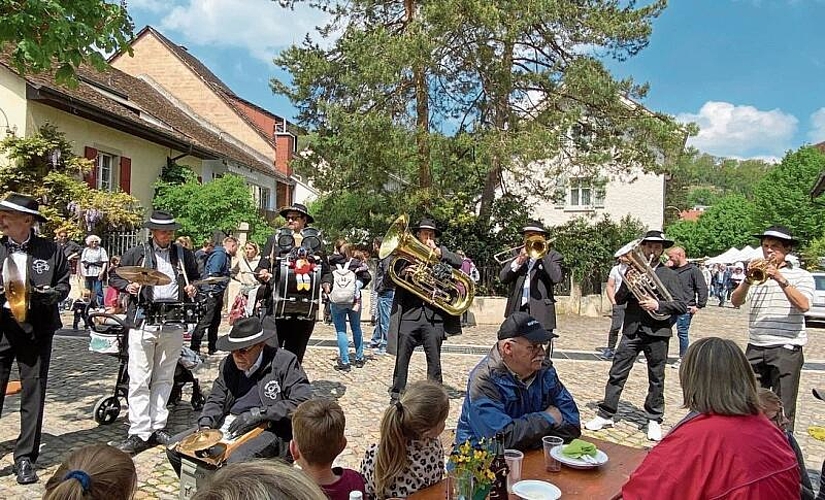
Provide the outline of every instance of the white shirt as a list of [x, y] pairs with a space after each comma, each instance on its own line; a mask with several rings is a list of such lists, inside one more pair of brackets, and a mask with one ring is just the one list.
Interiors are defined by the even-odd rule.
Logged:
[[[523, 306], [529, 302], [530, 294], [530, 273], [536, 262], [537, 259], [529, 258], [527, 262], [527, 274], [526, 274], [522, 290], [522, 294], [521, 305]], [[517, 263], [517, 259], [514, 259], [511, 263], [511, 269], [514, 273], [522, 266]]]
[[[800, 310], [792, 306], [785, 293], [775, 280], [770, 279], [762, 285], [753, 285], [748, 292], [748, 300], [750, 300], [749, 329], [749, 343], [756, 346], [765, 347], [772, 347], [784, 345], [799, 346], [805, 345], [807, 341], [804, 313]], [[809, 300], [809, 304], [813, 304], [815, 289], [814, 279], [810, 273], [800, 268], [790, 269], [786, 267], [780, 270], [783, 277]]]
[[155, 258], [157, 266], [157, 270], [171, 278], [171, 283], [163, 286], [155, 286], [153, 290], [153, 299], [169, 299], [178, 300], [179, 294], [178, 286], [173, 267], [170, 260], [170, 253], [171, 245], [164, 249], [153, 244]]
[[263, 357], [263, 349], [259, 354], [259, 355], [255, 362], [248, 370], [244, 371], [244, 375], [249, 378], [259, 369], [262, 363]]
[[614, 282], [614, 293], [619, 289], [623, 281], [623, 276], [627, 269], [627, 264], [622, 263], [616, 265], [611, 268], [609, 275], [609, 279], [612, 278]]

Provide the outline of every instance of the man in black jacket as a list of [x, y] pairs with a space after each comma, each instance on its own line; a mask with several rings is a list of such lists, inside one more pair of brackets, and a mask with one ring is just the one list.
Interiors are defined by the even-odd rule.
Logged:
[[[54, 333], [62, 325], [58, 308], [59, 302], [67, 297], [70, 289], [68, 264], [64, 254], [55, 243], [35, 235], [33, 228], [36, 222], [46, 222], [46, 218], [39, 212], [39, 203], [27, 196], [11, 193], [0, 204], [0, 230], [4, 235], [0, 240], [0, 262], [5, 295], [0, 298], [0, 406], [1, 410], [13, 362], [17, 360], [22, 388], [20, 413], [21, 429], [14, 448], [14, 470], [19, 484], [30, 484], [38, 481], [34, 466], [39, 454], [45, 396]], [[25, 319], [17, 313], [13, 315], [10, 303], [11, 287], [30, 287], [29, 300], [23, 303]]]
[[[229, 334], [217, 340], [219, 350], [232, 352], [220, 364], [218, 376], [198, 420], [198, 428], [188, 430], [171, 438], [170, 443], [177, 443], [197, 430], [208, 429], [222, 429], [226, 437], [238, 437], [263, 424], [267, 427], [264, 432], [240, 445], [227, 459], [227, 463], [242, 462], [252, 458], [287, 457], [289, 442], [292, 438], [291, 415], [300, 403], [312, 398], [312, 388], [295, 355], [286, 350], [268, 345], [266, 341], [276, 336], [276, 331], [264, 330], [259, 318], [252, 317], [239, 320], [233, 326]], [[180, 476], [180, 454], [171, 446], [166, 450], [169, 461]]]
[[688, 262], [684, 248], [676, 246], [668, 249], [667, 253], [673, 264], [673, 271], [678, 275], [683, 286], [685, 295], [688, 301], [688, 312], [678, 315], [676, 322], [677, 333], [679, 340], [679, 359], [670, 367], [678, 369], [689, 345], [689, 330], [692, 318], [698, 311], [706, 306], [708, 295], [708, 287], [701, 270], [695, 264]]
[[[420, 298], [402, 287], [397, 287], [393, 300], [388, 343], [388, 351], [397, 355], [394, 370], [392, 386], [390, 390], [391, 401], [396, 401], [406, 386], [410, 360], [415, 347], [419, 345], [423, 346], [426, 358], [428, 379], [442, 383], [441, 358], [441, 345], [447, 333], [461, 333], [460, 318], [449, 314], [443, 310], [424, 301]], [[444, 246], [436, 244], [435, 239], [440, 233], [434, 221], [428, 218], [423, 218], [414, 229], [420, 242], [430, 248], [439, 261], [455, 269], [460, 269], [462, 262], [461, 258], [451, 252]], [[397, 274], [402, 275], [409, 269], [397, 270]]]
[[[617, 410], [622, 391], [638, 354], [644, 352], [648, 367], [649, 388], [644, 407], [648, 418], [648, 439], [655, 441], [662, 440], [661, 424], [664, 412], [664, 379], [669, 340], [672, 335], [673, 316], [687, 312], [687, 301], [679, 278], [672, 270], [662, 265], [660, 259], [663, 249], [673, 246], [673, 241], [667, 239], [662, 231], [648, 231], [640, 243], [643, 256], [661, 283], [667, 290], [672, 300], [665, 300], [662, 292], [656, 297], [635, 297], [628, 287], [627, 273], [615, 297], [618, 304], [627, 303], [622, 338], [613, 360], [605, 390], [604, 400], [599, 404], [597, 417], [585, 424], [585, 428], [593, 432], [614, 424], [613, 417]], [[656, 319], [650, 314], [665, 315], [665, 319]], [[632, 262], [629, 269], [636, 269]]]
[[[193, 252], [174, 242], [174, 232], [181, 227], [168, 212], [155, 210], [144, 226], [151, 231], [151, 240], [128, 250], [122, 257], [122, 266], [112, 272], [109, 284], [120, 292], [130, 294], [127, 310], [127, 322], [131, 327], [128, 337], [129, 411], [130, 426], [127, 439], [114, 445], [128, 454], [136, 454], [157, 444], [166, 444], [171, 436], [165, 429], [168, 417], [166, 405], [173, 387], [174, 372], [180, 355], [186, 323], [179, 318], [185, 309], [184, 303], [195, 297], [197, 290], [191, 283], [199, 276]], [[130, 282], [118, 273], [130, 265], [154, 269], [168, 277], [171, 283], [159, 286], [147, 286], [137, 282]]]
[[[265, 326], [278, 332], [277, 342], [279, 346], [295, 354], [299, 362], [302, 362], [309, 339], [313, 331], [316, 319], [317, 308], [313, 310], [313, 317], [302, 317], [294, 315], [281, 314], [277, 309], [277, 300], [291, 298], [279, 296], [283, 293], [280, 286], [281, 274], [285, 269], [281, 262], [296, 262], [300, 248], [307, 248], [309, 257], [318, 261], [315, 265], [321, 265], [320, 279], [324, 294], [331, 291], [332, 277], [328, 262], [320, 248], [315, 248], [303, 241], [303, 232], [314, 219], [308, 212], [304, 205], [296, 203], [280, 209], [279, 214], [286, 219], [288, 225], [269, 237], [263, 249], [259, 263], [255, 271], [260, 281], [266, 285], [264, 293], [266, 309], [263, 319]], [[315, 286], [310, 291], [297, 297], [300, 301], [306, 298], [314, 300], [318, 298], [314, 296]], [[320, 238], [312, 237], [320, 244]], [[290, 290], [295, 286], [287, 286]]]
[[[549, 249], [543, 258], [537, 260], [530, 257], [524, 246], [516, 257], [504, 264], [500, 272], [500, 279], [503, 284], [511, 284], [511, 289], [505, 309], [505, 318], [517, 311], [526, 312], [539, 321], [546, 330], [552, 332], [556, 327], [555, 301], [553, 287], [563, 279], [562, 266], [563, 257], [559, 252]], [[548, 232], [538, 221], [529, 220], [522, 230], [525, 239], [532, 236], [538, 236], [547, 239]]]

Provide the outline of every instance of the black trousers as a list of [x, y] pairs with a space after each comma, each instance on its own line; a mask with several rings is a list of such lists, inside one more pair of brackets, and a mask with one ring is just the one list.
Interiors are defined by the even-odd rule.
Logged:
[[216, 351], [216, 345], [224, 302], [224, 292], [215, 294], [211, 294], [207, 296], [204, 313], [200, 318], [191, 338], [190, 348], [195, 351], [199, 351], [204, 334], [208, 333], [208, 350], [211, 352]]
[[[234, 450], [225, 463], [237, 463], [247, 461], [254, 458], [287, 458], [288, 454], [288, 443], [269, 430], [266, 430], [258, 436], [244, 443]], [[170, 450], [167, 446], [166, 450], [167, 458], [178, 476], [180, 478], [181, 466], [181, 455], [178, 451]], [[172, 437], [172, 442], [176, 443], [197, 431], [197, 428], [191, 428]]]
[[611, 324], [608, 336], [607, 349], [614, 350], [617, 344], [619, 335], [623, 325], [626, 306], [626, 304], [614, 304], [612, 307]]
[[402, 320], [399, 327], [396, 358], [392, 385], [390, 392], [393, 397], [399, 396], [406, 386], [410, 360], [415, 347], [422, 345], [426, 356], [428, 379], [442, 383], [441, 358], [441, 347], [445, 334], [443, 323], [429, 321], [424, 317], [415, 321]]
[[664, 412], [664, 379], [668, 348], [670, 337], [650, 336], [636, 332], [631, 339], [626, 333], [621, 339], [610, 369], [608, 381], [606, 385], [604, 399], [598, 406], [598, 414], [604, 418], [612, 418], [618, 410], [618, 404], [626, 381], [639, 353], [644, 352], [646, 358], [649, 384], [648, 391], [644, 406], [648, 420], [654, 420], [661, 423]]
[[41, 438], [47, 380], [52, 347], [53, 332], [40, 332], [37, 338], [23, 331], [6, 309], [0, 313], [0, 373], [0, 412], [4, 402], [5, 393], [13, 362], [17, 361], [22, 388], [20, 408], [21, 428], [14, 451], [14, 461], [27, 456], [34, 463], [38, 459]]
[[760, 385], [765, 388], [771, 389], [782, 401], [785, 414], [789, 421], [787, 429], [793, 432], [795, 420], [796, 403], [799, 385], [801, 370], [804, 363], [804, 356], [801, 346], [794, 346], [791, 350], [781, 346], [767, 347], [761, 347], [748, 344], [746, 351], [746, 355]]
[[296, 355], [299, 363], [302, 363], [306, 351], [307, 345], [313, 331], [316, 321], [293, 319], [277, 319], [275, 323], [278, 335], [278, 346]]

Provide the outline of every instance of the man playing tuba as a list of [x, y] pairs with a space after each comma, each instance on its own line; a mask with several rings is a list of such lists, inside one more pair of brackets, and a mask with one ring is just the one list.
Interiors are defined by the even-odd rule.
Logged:
[[[647, 435], [649, 440], [660, 441], [662, 437], [661, 424], [664, 412], [664, 382], [669, 343], [672, 333], [673, 315], [687, 313], [687, 301], [679, 277], [670, 269], [661, 264], [660, 258], [664, 249], [672, 246], [674, 242], [667, 239], [662, 231], [648, 231], [640, 242], [635, 255], [641, 250], [641, 258], [647, 261], [640, 266], [630, 251], [630, 263], [621, 285], [615, 295], [616, 304], [626, 304], [622, 338], [613, 359], [603, 401], [599, 403], [596, 417], [584, 425], [588, 430], [597, 431], [614, 425], [613, 416], [618, 411], [618, 404], [625, 384], [635, 361], [640, 352], [644, 352], [648, 367], [649, 388], [644, 407], [648, 421]], [[652, 296], [637, 297], [635, 293], [646, 294], [644, 285], [650, 283], [660, 284], [665, 288]], [[628, 282], [632, 279], [638, 281], [641, 286]]]
[[[441, 346], [445, 336], [445, 332], [453, 334], [460, 333], [460, 319], [429, 303], [399, 285], [396, 289], [392, 306], [389, 335], [388, 350], [396, 349], [396, 359], [392, 386], [390, 390], [391, 401], [397, 401], [406, 385], [411, 356], [416, 346], [423, 346], [427, 362], [427, 373], [430, 380], [442, 382], [441, 357]], [[455, 269], [460, 269], [462, 262], [461, 258], [443, 246], [436, 244], [435, 239], [440, 233], [434, 221], [428, 218], [423, 218], [414, 229], [418, 240], [430, 249], [440, 262], [444, 263]], [[410, 270], [400, 270], [402, 274]]]

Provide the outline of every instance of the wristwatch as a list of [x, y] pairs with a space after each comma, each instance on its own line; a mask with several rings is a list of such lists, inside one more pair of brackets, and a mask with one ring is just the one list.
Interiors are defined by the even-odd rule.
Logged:
[[784, 289], [785, 288], [790, 285], [789, 281], [786, 279], [784, 279], [784, 281], [778, 283], [780, 287]]

